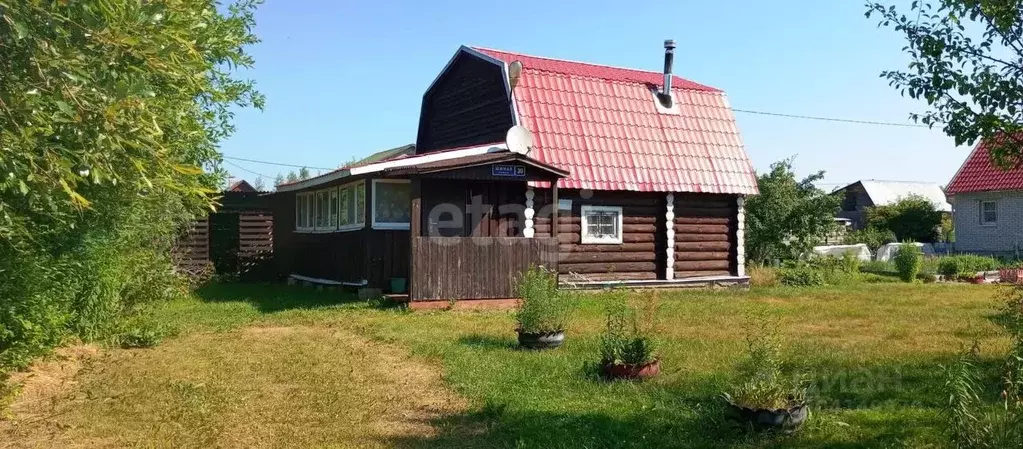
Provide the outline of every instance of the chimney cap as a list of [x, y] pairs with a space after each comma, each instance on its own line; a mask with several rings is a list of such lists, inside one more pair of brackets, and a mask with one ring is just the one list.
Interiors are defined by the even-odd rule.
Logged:
[[664, 42], [664, 48], [667, 49], [674, 49], [675, 47], [675, 41], [672, 39], [666, 39]]

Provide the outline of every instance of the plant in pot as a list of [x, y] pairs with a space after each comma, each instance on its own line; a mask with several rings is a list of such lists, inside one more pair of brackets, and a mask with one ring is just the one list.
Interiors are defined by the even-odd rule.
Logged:
[[520, 276], [517, 286], [517, 293], [520, 298], [516, 315], [519, 346], [530, 349], [541, 349], [556, 348], [565, 341], [565, 328], [570, 308], [569, 300], [558, 290], [556, 273], [541, 266], [532, 266]]
[[630, 307], [625, 297], [625, 293], [619, 290], [612, 290], [606, 294], [607, 314], [606, 326], [600, 341], [601, 362], [600, 367], [605, 379], [644, 379], [656, 376], [660, 371], [660, 362], [653, 337], [656, 333], [656, 319], [659, 306], [658, 293], [654, 291], [645, 292], [641, 298], [639, 306], [635, 308]]
[[747, 357], [739, 366], [739, 380], [724, 397], [734, 418], [749, 424], [755, 429], [791, 431], [801, 426], [808, 416], [806, 380], [802, 375], [789, 375], [784, 372], [779, 339], [764, 325], [760, 332], [747, 336]]

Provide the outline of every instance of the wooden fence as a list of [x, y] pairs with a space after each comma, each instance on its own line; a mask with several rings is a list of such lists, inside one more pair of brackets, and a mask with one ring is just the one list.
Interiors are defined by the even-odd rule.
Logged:
[[239, 245], [238, 252], [240, 257], [249, 257], [267, 253], [272, 251], [273, 247], [272, 240], [273, 220], [273, 216], [267, 213], [255, 212], [242, 212], [239, 216]]
[[[271, 214], [255, 211], [246, 211], [239, 213], [217, 213], [221, 217], [225, 216], [233, 223], [224, 229], [217, 228], [219, 232], [212, 232], [210, 216], [195, 220], [179, 239], [175, 245], [174, 252], [178, 265], [189, 271], [207, 264], [217, 257], [222, 257], [226, 255], [212, 250], [216, 240], [227, 240], [228, 252], [232, 259], [237, 259], [229, 266], [238, 267], [239, 261], [272, 253], [273, 249], [272, 233], [273, 225], [273, 218]], [[222, 233], [229, 232], [233, 235], [227, 236]], [[233, 225], [236, 216], [237, 226]]]
[[558, 263], [558, 245], [556, 239], [547, 238], [495, 237], [484, 238], [474, 237], [416, 237], [412, 251], [412, 300], [510, 299], [515, 297], [515, 283], [520, 273], [532, 265], [542, 265], [556, 272]]
[[191, 271], [201, 267], [208, 263], [210, 258], [209, 243], [209, 221], [205, 219], [195, 221], [188, 227], [175, 244], [173, 251], [176, 262], [184, 270]]

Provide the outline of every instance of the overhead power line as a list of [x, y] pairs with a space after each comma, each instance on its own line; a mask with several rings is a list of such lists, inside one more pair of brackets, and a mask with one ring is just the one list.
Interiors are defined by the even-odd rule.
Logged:
[[258, 172], [256, 172], [248, 169], [238, 164], [234, 163], [230, 161], [225, 161], [226, 163], [239, 169], [254, 175], [265, 178], [272, 179], [274, 178]]
[[847, 123], [882, 126], [904, 127], [915, 128], [928, 128], [928, 126], [920, 124], [876, 121], [850, 119], [827, 117], [812, 116], [778, 113], [740, 109], [733, 109], [733, 111], [743, 113], [769, 116], [810, 120]]
[[331, 171], [336, 170], [336, 168], [316, 167], [315, 166], [303, 165], [276, 162], [257, 160], [237, 157], [229, 156], [224, 155], [223, 158], [233, 160], [270, 165], [287, 167], [298, 168], [314, 169], [319, 170], [327, 170]]
[[[928, 128], [928, 126], [920, 124], [851, 119], [830, 117], [814, 116], [761, 111], [742, 109], [733, 109], [734, 112], [767, 116], [796, 119], [846, 123], [866, 125], [899, 127], [912, 128]], [[323, 167], [268, 161], [229, 156], [224, 155], [223, 159], [254, 163], [274, 166], [332, 171], [337, 169], [335, 168]], [[266, 177], [268, 176], [254, 172], [234, 164], [231, 164], [250, 173]]]

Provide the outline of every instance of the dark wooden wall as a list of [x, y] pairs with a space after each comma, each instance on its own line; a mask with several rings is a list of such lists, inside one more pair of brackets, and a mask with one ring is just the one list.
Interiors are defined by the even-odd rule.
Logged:
[[[328, 232], [322, 233], [294, 232], [295, 192], [282, 192], [273, 195], [271, 203], [274, 211], [273, 231], [274, 257], [278, 275], [284, 277], [293, 274], [342, 282], [357, 282], [366, 278], [372, 287], [387, 288], [390, 277], [409, 277], [409, 265], [410, 235], [408, 230], [374, 230], [368, 227], [371, 212], [367, 211], [367, 228], [344, 232]], [[371, 189], [367, 188], [367, 208], [371, 203]]]
[[[521, 181], [472, 181], [423, 178], [422, 183], [422, 195], [423, 231], [426, 236], [443, 237], [512, 237], [521, 236], [526, 184]], [[445, 220], [457, 219], [461, 215], [460, 228], [455, 228], [450, 222], [447, 227], [437, 227], [438, 219]]]
[[[559, 211], [559, 270], [562, 282], [589, 280], [597, 281], [610, 280], [652, 280], [664, 278], [666, 258], [665, 254], [667, 241], [664, 215], [666, 210], [665, 194], [615, 191], [593, 191], [591, 198], [583, 198], [578, 190], [561, 189], [559, 193], [559, 199], [572, 199], [572, 209], [570, 213], [566, 210]], [[581, 244], [581, 207], [585, 205], [621, 206], [623, 210], [623, 243], [618, 245]], [[537, 236], [549, 237], [551, 231], [550, 208], [544, 209], [551, 201], [551, 191], [546, 189], [538, 189], [536, 199], [537, 217], [535, 221]]]
[[676, 194], [674, 203], [675, 251], [674, 272], [677, 279], [692, 277], [727, 275], [736, 273], [737, 249], [736, 240], [737, 212], [736, 197], [726, 195], [694, 194]]
[[507, 130], [515, 124], [511, 113], [510, 98], [506, 89], [502, 67], [466, 53], [460, 53], [423, 98], [416, 149], [417, 153], [424, 153], [440, 149], [500, 142], [504, 141]]
[[527, 238], [509, 237], [487, 238], [441, 237], [418, 237], [413, 256], [415, 263], [412, 278], [412, 300], [489, 299], [508, 299], [516, 297], [515, 286], [519, 274], [532, 265], [540, 265], [557, 270], [557, 243], [551, 238]]

